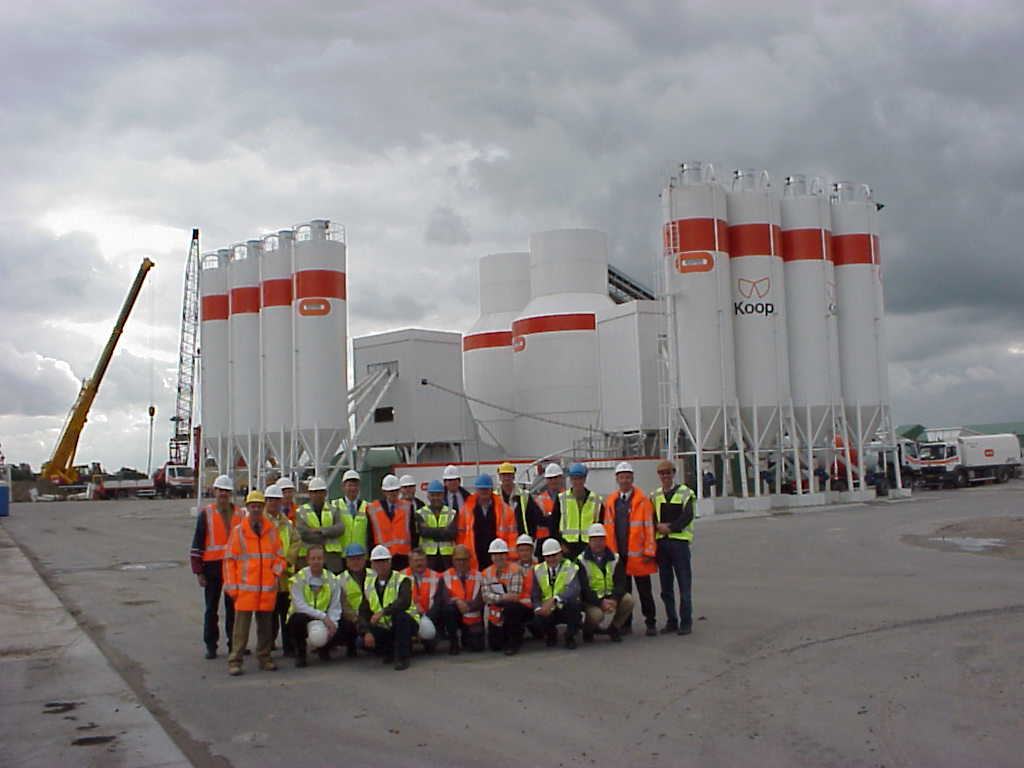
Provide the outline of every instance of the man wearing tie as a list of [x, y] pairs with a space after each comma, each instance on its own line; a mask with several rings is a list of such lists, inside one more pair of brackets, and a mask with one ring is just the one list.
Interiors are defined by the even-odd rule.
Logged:
[[461, 483], [461, 475], [458, 469], [455, 465], [448, 465], [443, 472], [442, 478], [445, 489], [445, 502], [449, 509], [456, 513], [460, 512], [465, 502], [471, 494]]

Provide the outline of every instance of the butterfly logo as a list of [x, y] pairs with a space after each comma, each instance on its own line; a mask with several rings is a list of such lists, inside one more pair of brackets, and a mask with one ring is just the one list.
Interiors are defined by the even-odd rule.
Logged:
[[769, 276], [756, 280], [749, 280], [742, 278], [738, 278], [738, 290], [741, 296], [745, 298], [763, 298], [769, 293], [771, 284]]

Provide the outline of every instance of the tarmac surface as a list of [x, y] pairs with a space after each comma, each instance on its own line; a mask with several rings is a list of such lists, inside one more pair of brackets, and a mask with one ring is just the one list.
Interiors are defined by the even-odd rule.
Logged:
[[[296, 669], [284, 659], [278, 672], [259, 672], [249, 656], [244, 677], [228, 678], [225, 657], [204, 661], [201, 637], [202, 595], [186, 563], [194, 521], [180, 500], [17, 504], [2, 523], [73, 616], [189, 760], [197, 766], [328, 765], [516, 765], [886, 766], [1021, 766], [1024, 746], [1024, 564], [1014, 556], [992, 556], [992, 550], [1017, 546], [1024, 517], [1024, 481], [1009, 485], [917, 493], [911, 500], [825, 508], [739, 519], [720, 517], [699, 520], [694, 548], [696, 628], [691, 637], [632, 635], [615, 647], [602, 638], [573, 652], [531, 643], [515, 658], [490, 653], [415, 657], [410, 671], [397, 672], [367, 657]], [[12, 675], [6, 660], [0, 665], [4, 752], [27, 764], [28, 723], [55, 721], [38, 714], [42, 703], [67, 700], [95, 704], [90, 692], [48, 693], [75, 682], [39, 664], [32, 674]], [[974, 531], [1000, 531], [1002, 544], [972, 546]], [[18, 580], [10, 581], [2, 601], [22, 600]], [[95, 764], [147, 765], [122, 752], [120, 759]], [[62, 764], [90, 764], [74, 750]], [[958, 534], [935, 547], [940, 529]], [[33, 701], [25, 686], [48, 690]], [[67, 725], [53, 725], [63, 740]]]

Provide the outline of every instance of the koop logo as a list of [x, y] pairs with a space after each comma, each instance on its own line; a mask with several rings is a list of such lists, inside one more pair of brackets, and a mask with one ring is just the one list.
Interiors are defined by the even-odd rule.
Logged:
[[[770, 277], [766, 277], [755, 280], [750, 280], [743, 278], [739, 278], [737, 284], [737, 292], [745, 299], [761, 299], [769, 294], [771, 287]], [[734, 306], [734, 314], [738, 316], [745, 315], [758, 315], [769, 316], [775, 313], [775, 307], [773, 302], [753, 301], [735, 301]]]

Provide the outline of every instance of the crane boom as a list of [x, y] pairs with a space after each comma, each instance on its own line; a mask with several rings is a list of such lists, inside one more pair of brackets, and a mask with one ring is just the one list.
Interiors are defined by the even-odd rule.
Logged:
[[198, 285], [199, 269], [199, 230], [194, 228], [185, 270], [185, 279], [183, 296], [175, 415], [171, 418], [175, 426], [169, 445], [169, 464], [186, 466], [189, 462], [192, 433], [192, 420], [199, 321], [198, 313], [199, 309]]
[[76, 482], [78, 477], [73, 465], [78, 443], [92, 405], [129, 316], [136, 302], [147, 274], [154, 264], [149, 258], [144, 258], [122, 307], [112, 332], [98, 360], [92, 376], [84, 381], [65, 423], [51, 458], [42, 467], [40, 475], [58, 484], [68, 484]]

